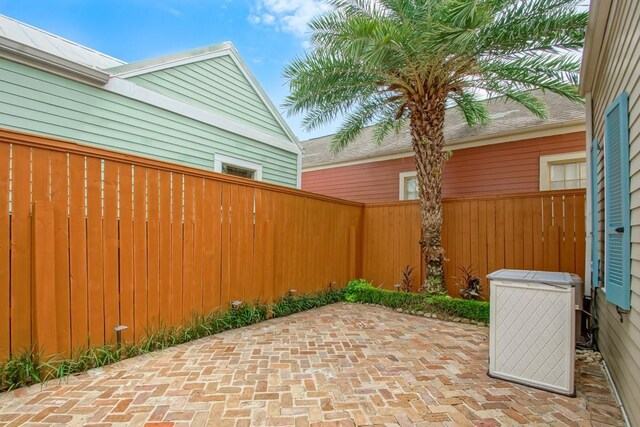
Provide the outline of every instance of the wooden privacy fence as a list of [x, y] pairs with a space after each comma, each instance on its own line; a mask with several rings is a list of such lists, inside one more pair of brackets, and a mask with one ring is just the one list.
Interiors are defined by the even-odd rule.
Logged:
[[[503, 268], [528, 269], [571, 272], [584, 278], [585, 256], [585, 190], [572, 190], [513, 195], [448, 199], [444, 201], [443, 245], [446, 253], [445, 276], [448, 292], [451, 296], [459, 296], [460, 286], [456, 285], [455, 277], [460, 275], [460, 267], [472, 267], [483, 282], [485, 299], [488, 295], [487, 273]], [[391, 290], [401, 279], [402, 270], [408, 265], [414, 267], [414, 290], [419, 287], [424, 275], [419, 247], [420, 233], [420, 208], [418, 202], [397, 202], [365, 205], [364, 210], [362, 276]]]
[[0, 360], [35, 345], [45, 353], [70, 354], [71, 350], [113, 342], [115, 325], [128, 325], [124, 339], [138, 339], [159, 326], [182, 325], [196, 313], [206, 313], [218, 307], [228, 308], [230, 300], [270, 302], [295, 287], [300, 294], [328, 288], [330, 281], [342, 284], [359, 274], [362, 205], [294, 190], [88, 147], [0, 130]]
[[[414, 290], [423, 278], [420, 251], [420, 213], [417, 201], [367, 205], [61, 141], [0, 130], [0, 361], [32, 346], [46, 354], [58, 353], [69, 355], [72, 350], [113, 342], [115, 325], [128, 325], [123, 338], [136, 341], [158, 327], [183, 325], [196, 313], [206, 313], [218, 308], [226, 309], [232, 300], [270, 302], [295, 288], [300, 294], [326, 289], [331, 281], [340, 285], [360, 276], [392, 289], [407, 264], [414, 267]], [[457, 297], [459, 290], [452, 279], [460, 266], [472, 266], [483, 279], [487, 273], [500, 268], [519, 268], [575, 272], [584, 277], [585, 241], [584, 190], [445, 200], [443, 243], [448, 259], [445, 270], [449, 293]]]

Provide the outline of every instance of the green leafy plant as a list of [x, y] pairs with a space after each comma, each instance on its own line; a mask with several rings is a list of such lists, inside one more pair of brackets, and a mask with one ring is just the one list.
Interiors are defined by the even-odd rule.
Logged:
[[395, 292], [377, 288], [362, 278], [348, 283], [345, 293], [345, 300], [349, 302], [370, 303], [377, 304], [392, 308], [400, 308], [404, 311], [420, 311], [428, 313], [434, 313], [444, 317], [454, 318], [458, 317], [485, 323], [489, 323], [489, 306], [488, 302], [452, 298], [446, 295], [419, 293]]
[[482, 282], [480, 278], [474, 274], [476, 273], [471, 265], [467, 267], [460, 267], [460, 276], [454, 278], [457, 285], [460, 286], [460, 294], [463, 299], [481, 300], [484, 299], [482, 295]]
[[581, 58], [576, 53], [584, 44], [588, 14], [577, 6], [583, 0], [528, 0], [524, 1], [484, 0], [329, 0], [330, 8], [311, 22], [310, 50], [287, 66], [284, 73], [291, 90], [284, 104], [290, 114], [304, 113], [303, 124], [308, 129], [318, 128], [344, 116], [342, 125], [333, 138], [332, 149], [338, 152], [359, 136], [365, 126], [374, 125], [372, 143], [382, 144], [388, 135], [408, 128], [414, 153], [421, 206], [422, 234], [421, 245], [427, 277], [440, 278], [428, 290], [444, 290], [443, 264], [445, 256], [442, 246], [442, 173], [449, 154], [445, 151], [444, 124], [446, 105], [455, 105], [468, 125], [487, 124], [490, 119], [483, 96], [520, 104], [538, 118], [546, 118], [545, 104], [531, 91], [538, 89], [554, 93], [576, 102], [582, 102], [577, 89]]

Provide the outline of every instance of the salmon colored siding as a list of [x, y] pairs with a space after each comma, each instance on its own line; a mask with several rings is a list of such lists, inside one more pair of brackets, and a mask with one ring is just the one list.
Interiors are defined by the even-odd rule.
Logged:
[[[539, 190], [539, 156], [581, 151], [585, 151], [585, 132], [565, 134], [457, 150], [453, 151], [453, 155], [445, 166], [443, 181], [444, 197], [451, 197], [522, 192], [534, 192]], [[302, 172], [302, 189], [313, 192], [364, 202], [395, 201], [399, 199], [399, 173], [415, 170], [413, 156], [399, 159], [387, 160], [306, 172]]]

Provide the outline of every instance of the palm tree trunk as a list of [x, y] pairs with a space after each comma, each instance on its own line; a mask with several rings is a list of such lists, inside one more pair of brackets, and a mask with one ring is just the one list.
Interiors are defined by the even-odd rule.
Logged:
[[443, 263], [445, 259], [442, 244], [442, 229], [443, 219], [442, 196], [442, 171], [448, 155], [444, 151], [444, 131], [445, 95], [432, 90], [425, 98], [417, 100], [409, 105], [409, 118], [421, 205], [422, 236], [420, 242], [425, 263], [426, 273], [423, 289], [435, 292], [441, 292], [445, 291]]

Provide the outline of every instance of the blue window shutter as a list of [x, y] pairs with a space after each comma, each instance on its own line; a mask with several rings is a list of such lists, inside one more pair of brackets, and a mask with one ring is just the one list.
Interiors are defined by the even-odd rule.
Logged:
[[622, 92], [607, 109], [605, 113], [605, 257], [605, 278], [606, 300], [626, 310], [630, 308], [630, 216], [629, 161], [628, 95]]
[[590, 171], [591, 175], [590, 179], [591, 201], [591, 228], [592, 232], [591, 243], [591, 259], [592, 287], [599, 287], [599, 241], [598, 202], [598, 142], [595, 138], [592, 143], [590, 162]]

